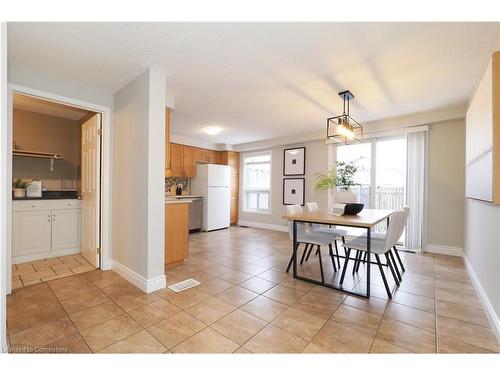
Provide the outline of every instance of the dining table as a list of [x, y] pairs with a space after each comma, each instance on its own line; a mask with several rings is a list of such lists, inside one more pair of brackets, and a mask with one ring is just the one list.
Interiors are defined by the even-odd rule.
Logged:
[[[380, 223], [386, 221], [389, 227], [390, 216], [395, 210], [369, 209], [364, 209], [356, 215], [338, 215], [325, 210], [321, 210], [291, 214], [286, 214], [281, 217], [292, 222], [293, 238], [292, 248], [293, 254], [292, 258], [293, 278], [304, 281], [320, 285], [333, 289], [339, 290], [346, 293], [366, 298], [370, 298], [370, 279], [371, 267], [368, 266], [366, 272], [366, 293], [362, 293], [346, 289], [341, 285], [326, 282], [309, 278], [298, 274], [297, 259], [298, 244], [297, 241], [297, 226], [299, 223], [306, 224], [318, 224], [330, 226], [357, 228], [366, 230], [367, 252], [367, 260], [370, 265], [377, 263], [371, 261], [371, 251], [372, 233], [375, 226]], [[344, 256], [338, 255], [338, 256], [345, 259], [348, 253]], [[347, 258], [350, 260], [355, 258]]]

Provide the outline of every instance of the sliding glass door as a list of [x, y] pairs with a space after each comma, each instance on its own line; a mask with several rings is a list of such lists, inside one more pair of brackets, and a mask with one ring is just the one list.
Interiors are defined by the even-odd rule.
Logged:
[[[358, 196], [360, 202], [364, 204], [366, 208], [385, 209], [395, 210], [404, 206], [406, 199], [406, 137], [398, 137], [396, 138], [387, 138], [370, 140], [362, 144], [337, 146], [336, 160], [354, 164], [358, 169], [354, 178], [355, 182], [360, 185], [351, 188]], [[376, 226], [375, 231], [380, 232], [385, 232], [385, 223]]]

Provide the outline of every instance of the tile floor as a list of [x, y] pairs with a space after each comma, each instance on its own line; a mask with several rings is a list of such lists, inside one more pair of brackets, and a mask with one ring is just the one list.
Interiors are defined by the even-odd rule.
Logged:
[[88, 261], [79, 254], [78, 254], [64, 256], [12, 265], [12, 288], [15, 289], [65, 277], [91, 271], [95, 269]]
[[[404, 261], [407, 269], [400, 287], [394, 290], [394, 300], [388, 301], [376, 267], [372, 269], [372, 298], [367, 300], [295, 280], [284, 272], [290, 253], [290, 242], [285, 233], [238, 227], [229, 230], [194, 234], [190, 237], [190, 257], [182, 264], [167, 270], [168, 285], [192, 277], [203, 283], [199, 286], [177, 294], [166, 288], [151, 294], [145, 294], [113, 272], [97, 270], [17, 289], [8, 298], [8, 337], [13, 352], [194, 353], [483, 353], [499, 352], [500, 348], [459, 257], [405, 254]], [[361, 267], [359, 274], [354, 276], [348, 271], [345, 285], [357, 290], [363, 290], [365, 270]], [[318, 257], [313, 256], [299, 271], [318, 275]], [[336, 280], [328, 257], [324, 256], [323, 260], [328, 279]]]

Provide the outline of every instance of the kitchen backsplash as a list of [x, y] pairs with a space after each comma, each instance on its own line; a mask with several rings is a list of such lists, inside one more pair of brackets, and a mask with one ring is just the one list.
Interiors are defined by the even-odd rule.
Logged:
[[165, 177], [165, 193], [168, 193], [175, 194], [176, 185], [181, 184], [183, 192], [189, 192], [189, 180], [188, 178], [178, 177]]

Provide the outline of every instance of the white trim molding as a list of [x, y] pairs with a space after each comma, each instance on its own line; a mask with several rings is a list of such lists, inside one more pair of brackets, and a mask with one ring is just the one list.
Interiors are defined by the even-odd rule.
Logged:
[[438, 254], [454, 256], [463, 257], [463, 249], [458, 247], [445, 246], [441, 245], [427, 244], [425, 247], [425, 252], [433, 253]]
[[147, 279], [133, 271], [127, 267], [116, 261], [112, 259], [112, 270], [114, 271], [131, 283], [146, 293], [150, 293], [161, 289], [166, 288], [166, 276], [162, 275], [151, 279]]
[[491, 303], [481, 285], [479, 280], [476, 275], [467, 257], [464, 254], [464, 262], [466, 270], [471, 280], [473, 286], [485, 311], [489, 321], [495, 334], [497, 338], [498, 343], [500, 344], [500, 319], [497, 315], [494, 308]]
[[251, 221], [239, 220], [238, 222], [238, 226], [241, 226], [255, 228], [271, 230], [284, 232], [288, 232], [288, 227], [285, 225], [270, 224], [266, 223], [256, 222]]

